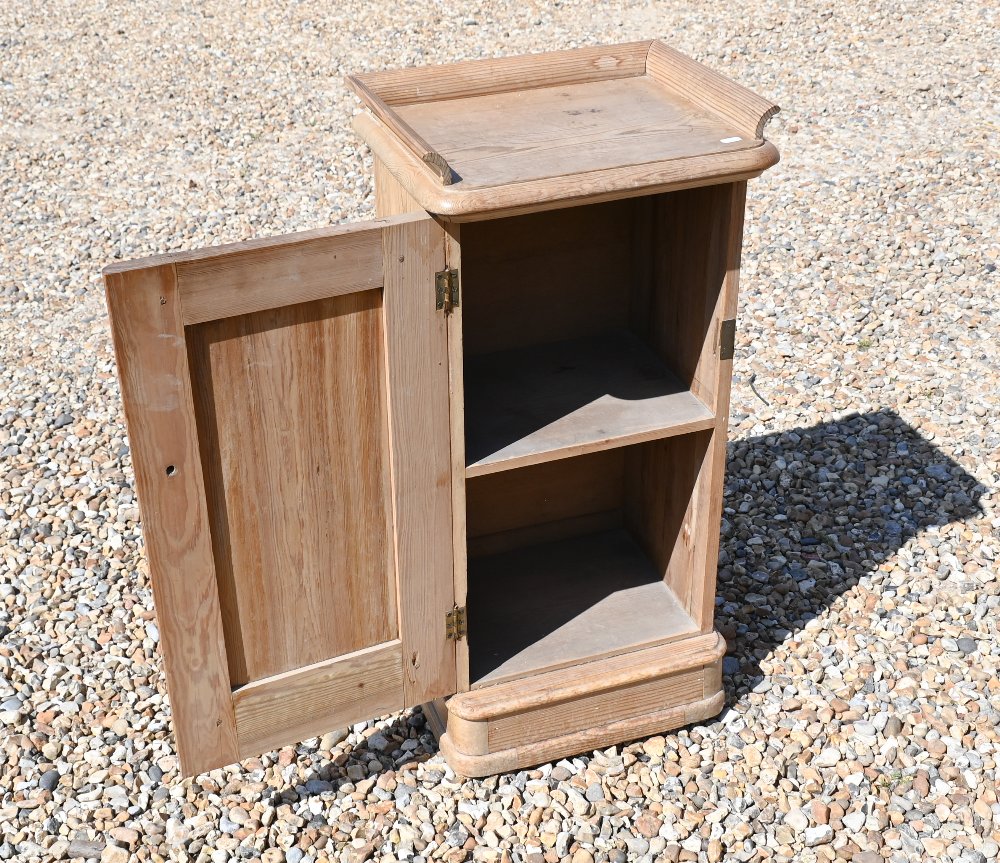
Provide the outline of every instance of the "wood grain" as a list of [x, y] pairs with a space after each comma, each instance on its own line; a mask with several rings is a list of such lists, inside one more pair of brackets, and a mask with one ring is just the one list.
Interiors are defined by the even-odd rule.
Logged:
[[425, 211], [453, 221], [462, 222], [519, 215], [575, 205], [589, 204], [754, 178], [779, 161], [778, 151], [770, 142], [764, 141], [746, 149], [660, 162], [611, 168], [484, 189], [468, 189], [461, 180], [445, 187], [373, 116], [362, 113], [353, 118], [353, 127], [397, 180], [410, 192]]
[[205, 323], [188, 329], [204, 469], [209, 485], [217, 571], [225, 618], [231, 680], [234, 687], [392, 639], [397, 635], [381, 291], [368, 290]]
[[564, 704], [540, 708], [490, 722], [488, 734], [488, 744], [491, 751], [514, 747], [522, 743], [530, 733], [530, 739], [544, 739], [559, 736], [618, 721], [625, 715], [633, 714], [642, 715], [669, 707], [676, 707], [701, 700], [704, 696], [704, 672], [699, 668], [660, 679], [630, 685], [626, 688], [598, 693]]
[[391, 107], [424, 101], [445, 100], [481, 95], [627, 77], [644, 74], [650, 40], [607, 46], [592, 46], [504, 58], [496, 58], [361, 74], [350, 77], [362, 83]]
[[766, 123], [780, 110], [777, 105], [677, 51], [658, 39], [650, 45], [647, 57], [646, 71], [677, 94], [717, 116], [727, 119], [744, 135], [753, 139], [762, 139]]
[[367, 223], [326, 228], [123, 262], [107, 268], [109, 274], [127, 272], [167, 264], [175, 266], [182, 307], [182, 322], [186, 325], [298, 303], [381, 286], [382, 262], [378, 223]]
[[469, 630], [474, 640], [471, 649], [473, 687], [479, 687], [680, 639], [697, 631], [697, 626], [661, 578], [661, 574], [626, 531], [619, 529], [561, 540], [469, 560]]
[[297, 740], [303, 740], [367, 718], [380, 716], [403, 709], [401, 646], [398, 641], [392, 641], [250, 683], [236, 690], [232, 696], [239, 734], [239, 748], [242, 757], [250, 757]]
[[726, 642], [717, 632], [700, 635], [693, 635], [680, 641], [583, 663], [518, 680], [483, 688], [455, 696], [448, 701], [448, 714], [471, 721], [486, 721], [544, 707], [573, 702], [582, 697], [664, 677], [712, 664], [720, 660], [726, 649]]
[[593, 336], [608, 329], [627, 326], [631, 244], [631, 201], [622, 201], [461, 225], [464, 341], [465, 358], [511, 349]]
[[434, 273], [445, 266], [444, 232], [431, 218], [425, 217], [384, 228], [384, 292], [391, 415], [391, 439], [396, 553], [399, 588], [400, 633], [404, 660], [404, 703], [415, 704], [456, 691], [455, 643], [446, 639], [445, 616], [454, 603], [452, 495], [447, 331], [446, 316], [434, 309]]
[[498, 353], [467, 361], [466, 375], [469, 383], [466, 410], [467, 477], [479, 475], [710, 428], [715, 424], [714, 414], [675, 377], [654, 353], [627, 331], [610, 330], [596, 337]]
[[624, 450], [608, 450], [568, 460], [547, 462], [513, 471], [490, 474], [468, 479], [466, 485], [468, 537], [473, 539], [556, 523], [577, 518], [621, 509], [624, 484]]
[[[713, 696], [641, 715], [628, 715], [622, 710], [619, 719], [602, 725], [594, 725], [579, 731], [548, 738], [540, 738], [531, 734], [530, 728], [525, 728], [521, 744], [510, 748], [490, 751], [486, 743], [476, 747], [476, 743], [489, 735], [487, 723], [464, 723], [460, 720], [449, 721], [449, 731], [439, 738], [440, 750], [451, 767], [460, 775], [478, 777], [520, 770], [575, 754], [604, 748], [622, 741], [639, 739], [695, 723], [717, 715], [725, 703], [725, 692], [717, 691]], [[473, 743], [473, 755], [456, 741], [460, 732], [463, 742]]]
[[105, 286], [142, 517], [144, 534], [170, 697], [176, 745], [183, 773], [192, 774], [237, 761], [238, 749], [211, 537], [180, 303], [173, 266], [168, 264], [144, 269], [106, 271]]
[[397, 107], [393, 113], [408, 127], [417, 128], [433, 150], [440, 152], [466, 190], [474, 190], [623, 167], [752, 148], [758, 143], [754, 138], [741, 136], [733, 125], [685, 100], [680, 100], [653, 77], [641, 76], [484, 95], [438, 102], [428, 101]]

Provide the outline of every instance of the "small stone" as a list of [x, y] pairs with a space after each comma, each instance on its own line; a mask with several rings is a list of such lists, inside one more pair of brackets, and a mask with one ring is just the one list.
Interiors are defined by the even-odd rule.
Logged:
[[812, 827], [807, 827], [804, 832], [804, 840], [806, 847], [814, 847], [820, 845], [829, 843], [833, 837], [833, 830], [831, 826], [825, 824]]
[[894, 737], [900, 735], [903, 729], [903, 723], [897, 716], [890, 716], [885, 725], [884, 730], [884, 735], [887, 737]]
[[321, 739], [319, 748], [324, 751], [329, 751], [336, 747], [348, 737], [349, 733], [349, 728], [343, 728], [324, 734]]
[[100, 859], [101, 863], [129, 863], [130, 856], [128, 850], [119, 846], [113, 845], [106, 845], [101, 854]]
[[78, 836], [71, 840], [66, 851], [66, 857], [71, 858], [78, 857], [86, 859], [99, 859], [106, 845], [104, 839], [89, 839], [84, 836]]
[[661, 758], [665, 751], [665, 739], [661, 736], [656, 736], [645, 741], [642, 745], [643, 751], [648, 755], [655, 758]]
[[39, 787], [44, 790], [52, 792], [55, 789], [59, 782], [60, 777], [58, 771], [54, 769], [44, 772], [39, 780]]
[[824, 768], [834, 767], [841, 759], [841, 753], [836, 747], [828, 747], [820, 752], [813, 760], [812, 764], [817, 767]]
[[957, 640], [957, 644], [958, 650], [962, 652], [963, 655], [969, 655], [978, 651], [978, 644], [975, 639], [968, 637], [962, 637]]
[[845, 826], [851, 831], [857, 833], [863, 829], [866, 819], [866, 815], [862, 812], [852, 812], [843, 816], [842, 820]]
[[652, 838], [658, 834], [662, 826], [662, 820], [647, 812], [643, 812], [634, 822], [636, 830], [643, 836], [647, 838]]
[[784, 815], [783, 823], [787, 825], [798, 834], [804, 831], [808, 825], [808, 818], [800, 809], [794, 808]]
[[604, 791], [602, 787], [599, 783], [592, 783], [586, 788], [585, 796], [587, 800], [593, 803], [602, 802], [606, 799]]

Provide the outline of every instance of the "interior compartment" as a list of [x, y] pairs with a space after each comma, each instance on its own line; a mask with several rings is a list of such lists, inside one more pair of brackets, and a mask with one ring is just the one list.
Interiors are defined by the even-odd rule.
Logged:
[[717, 186], [461, 225], [470, 678], [476, 687], [687, 636], [708, 626], [704, 597], [705, 541], [698, 542], [699, 487], [715, 428], [722, 287], [727, 265], [735, 186]]
[[691, 612], [686, 579], [671, 580], [672, 570], [685, 569], [688, 547], [683, 530], [684, 518], [712, 432], [708, 431], [470, 478], [467, 483], [469, 555], [468, 584], [470, 679], [479, 686], [677, 639], [699, 631], [697, 616]]
[[718, 356], [717, 301], [726, 269], [724, 249], [729, 225], [731, 187], [720, 186], [462, 225], [463, 347], [465, 358], [465, 424], [468, 477], [553, 459], [711, 428], [715, 423], [713, 383]]

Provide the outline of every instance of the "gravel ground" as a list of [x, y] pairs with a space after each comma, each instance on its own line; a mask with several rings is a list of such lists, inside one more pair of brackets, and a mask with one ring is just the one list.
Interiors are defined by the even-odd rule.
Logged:
[[[1000, 382], [997, 265], [1000, 254], [1000, 130], [996, 105], [1000, 15], [992, 3], [842, 2], [687, 4], [680, 2], [383, 2], [123, 3], [14, 0], [0, 8], [0, 706], [0, 860], [328, 860], [635, 861], [992, 860], [998, 857], [999, 585]], [[419, 712], [382, 719], [187, 781], [179, 781], [99, 271], [115, 259], [319, 226], [372, 214], [369, 156], [347, 126], [354, 104], [340, 78], [347, 71], [659, 36], [784, 105], [769, 131], [784, 160], [751, 187], [717, 620], [733, 647], [725, 662], [728, 709], [713, 723], [481, 782], [460, 780], [443, 764]]]

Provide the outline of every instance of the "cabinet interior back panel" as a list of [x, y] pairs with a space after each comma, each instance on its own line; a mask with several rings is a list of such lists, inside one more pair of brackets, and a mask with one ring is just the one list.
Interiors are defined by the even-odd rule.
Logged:
[[186, 329], [189, 349], [231, 683], [236, 686], [393, 639], [397, 636], [387, 422], [382, 291], [370, 290], [199, 324]]

